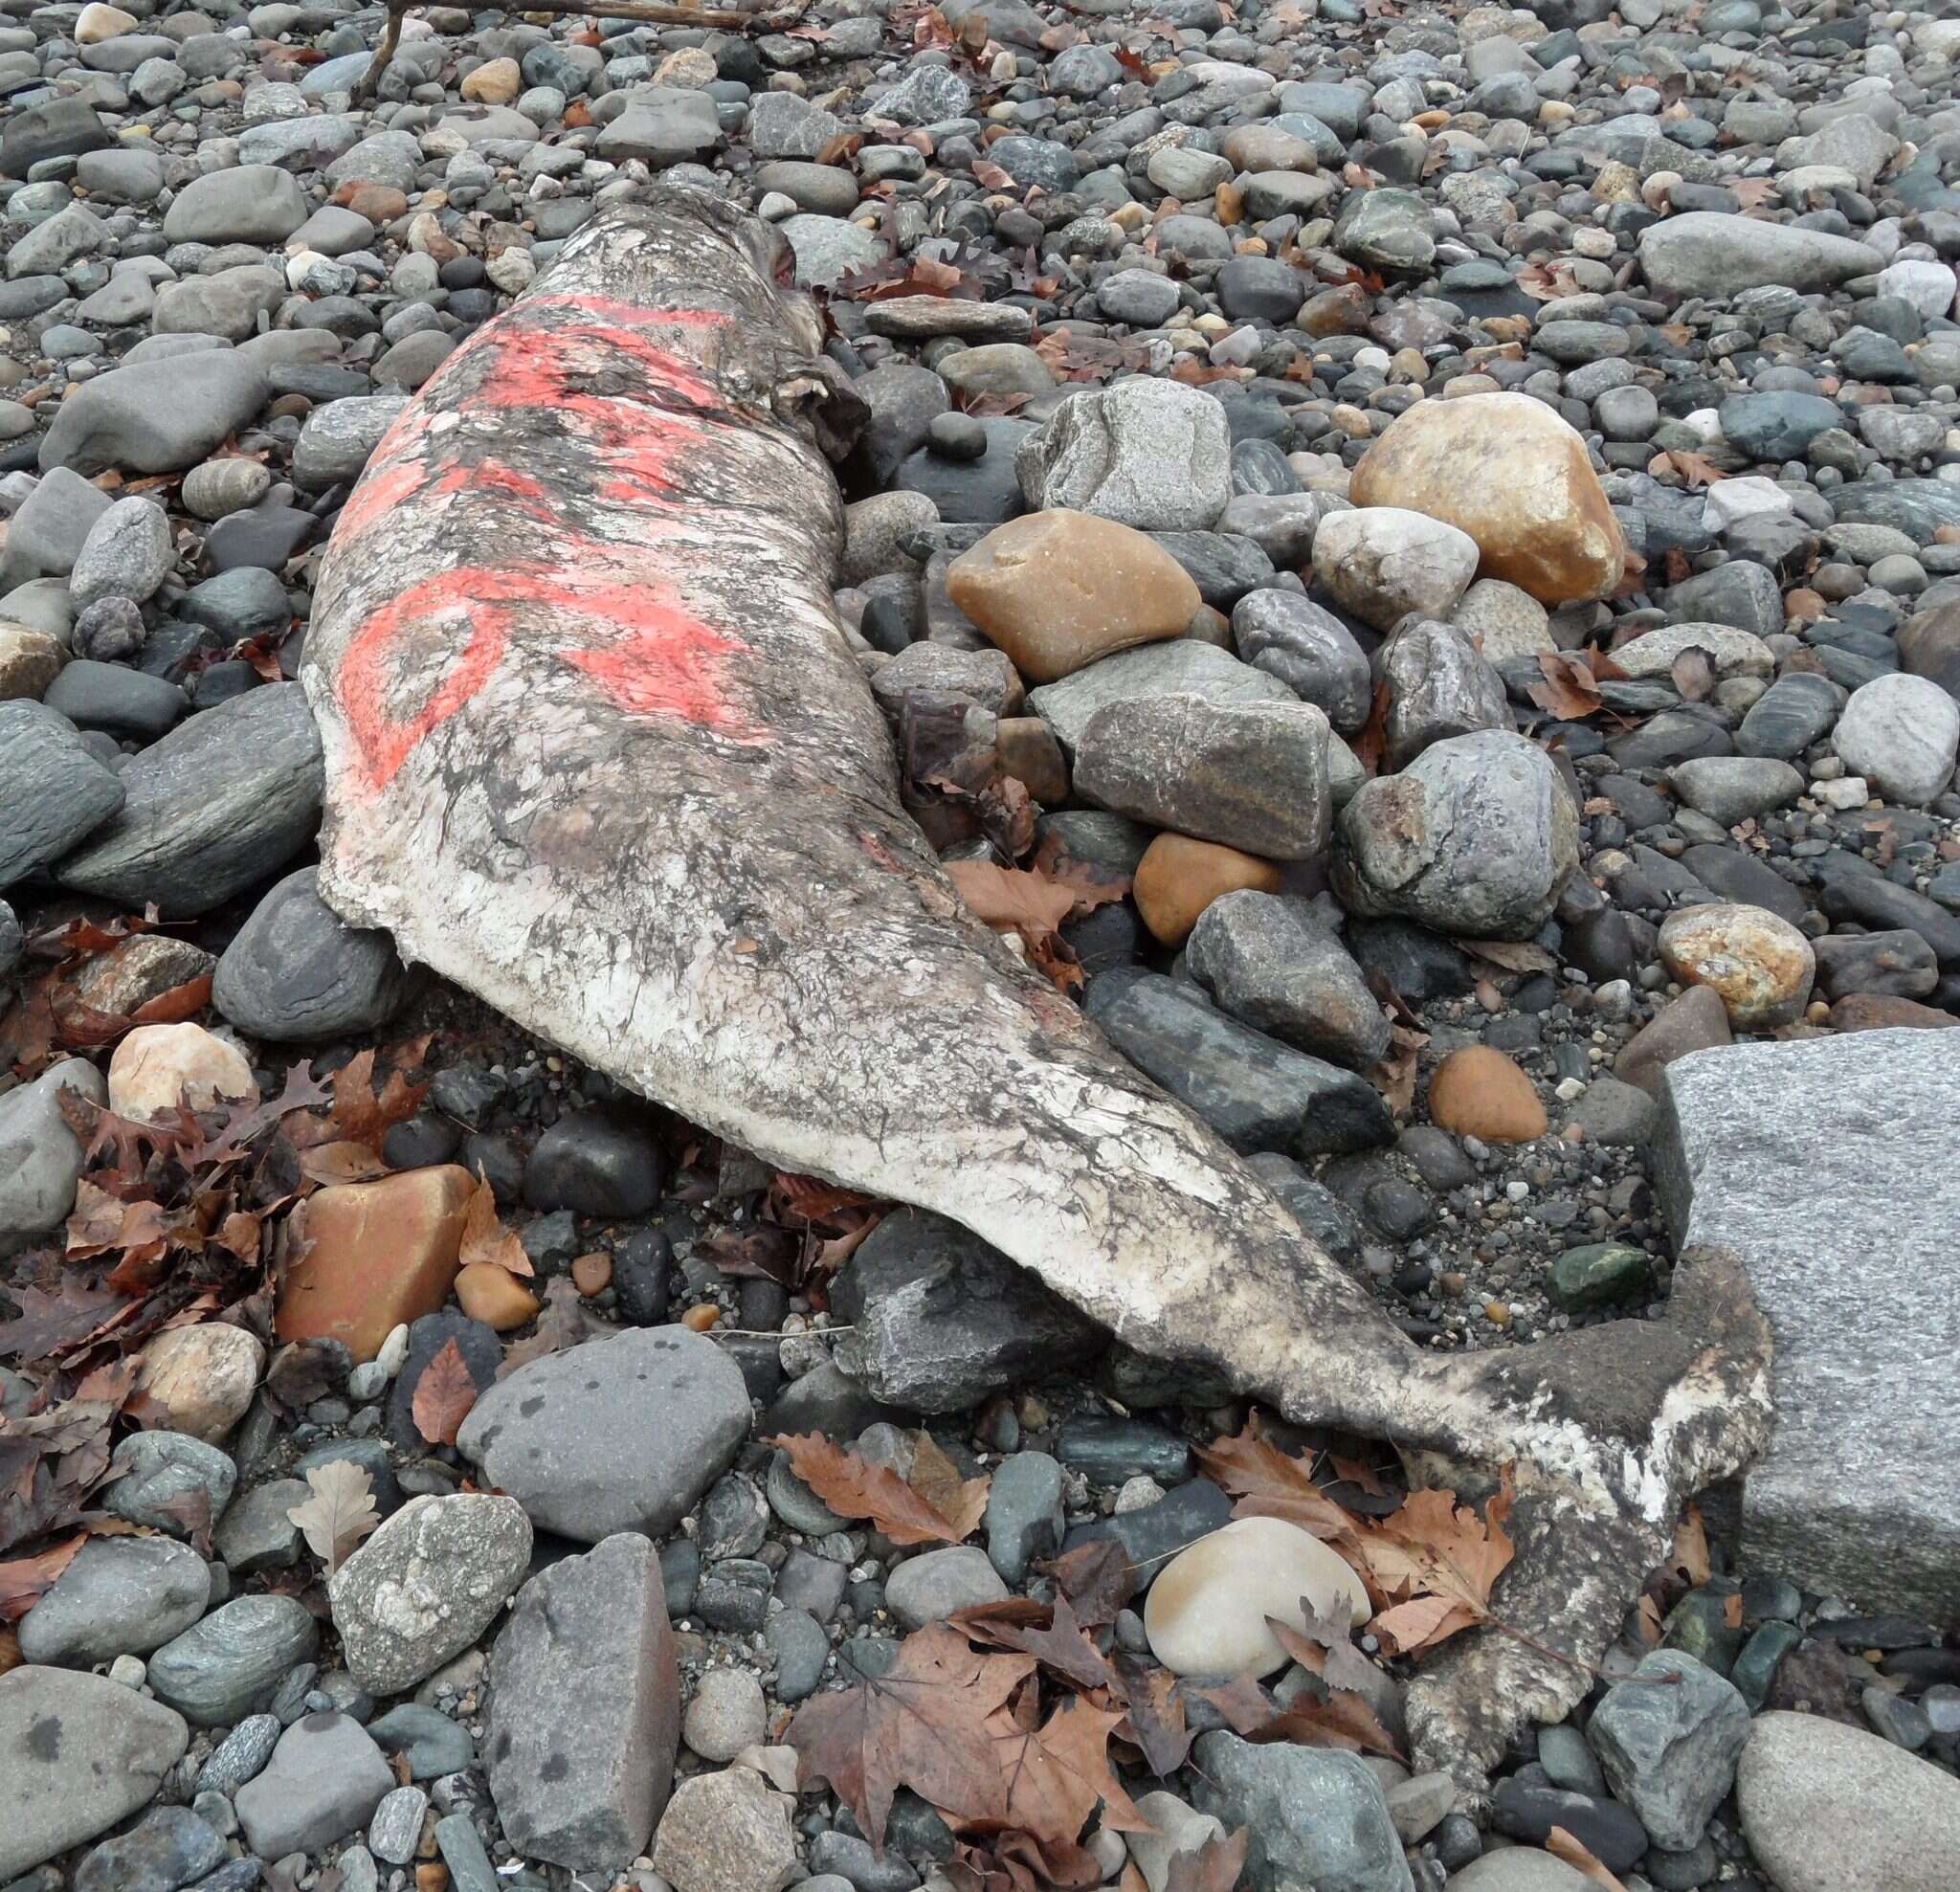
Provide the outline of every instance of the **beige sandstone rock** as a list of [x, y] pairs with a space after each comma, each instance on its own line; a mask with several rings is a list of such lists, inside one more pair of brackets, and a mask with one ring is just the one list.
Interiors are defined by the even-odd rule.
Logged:
[[1284, 1664], [1288, 1657], [1265, 1623], [1268, 1616], [1303, 1627], [1303, 1597], [1321, 1618], [1353, 1625], [1367, 1620], [1370, 1609], [1362, 1579], [1331, 1548], [1295, 1525], [1272, 1517], [1240, 1518], [1194, 1543], [1164, 1566], [1151, 1587], [1145, 1607], [1145, 1626], [1152, 1652], [1167, 1668], [1181, 1676], [1267, 1675]]
[[522, 71], [517, 61], [507, 56], [489, 60], [472, 70], [461, 81], [460, 94], [466, 101], [501, 105], [508, 104], [519, 96], [523, 85]]
[[185, 1096], [197, 1110], [209, 1110], [220, 1100], [257, 1100], [258, 1092], [246, 1057], [234, 1046], [193, 1022], [140, 1026], [122, 1037], [111, 1058], [107, 1075], [109, 1107], [119, 1115], [145, 1122], [174, 1111]]
[[39, 700], [57, 677], [67, 658], [61, 644], [47, 633], [9, 622], [0, 622], [0, 701], [23, 699]]
[[1183, 634], [1202, 602], [1195, 584], [1170, 555], [1139, 530], [1084, 513], [1057, 509], [1009, 521], [950, 563], [947, 575], [949, 596], [1033, 683], [1057, 680], [1113, 652]]
[[1809, 942], [1795, 926], [1766, 909], [1740, 903], [1713, 903], [1672, 914], [1659, 929], [1659, 953], [1668, 970], [1682, 983], [1711, 987], [1721, 998], [1733, 1028], [1760, 1032], [1793, 1021], [1803, 1013], [1815, 977], [1815, 958]]
[[1502, 392], [1417, 403], [1395, 420], [1354, 468], [1349, 496], [1358, 506], [1402, 506], [1455, 524], [1478, 542], [1481, 574], [1514, 583], [1548, 606], [1596, 597], [1612, 590], [1621, 575], [1625, 553], [1623, 537], [1578, 434], [1548, 406], [1526, 394]]
[[96, 45], [133, 32], [139, 25], [137, 18], [126, 11], [97, 0], [82, 8], [74, 27], [74, 38], [78, 46]]
[[196, 1325], [168, 1329], [155, 1336], [142, 1350], [138, 1386], [149, 1406], [138, 1414], [145, 1426], [186, 1434], [211, 1444], [219, 1444], [244, 1415], [263, 1375], [268, 1354], [263, 1345], [244, 1328], [208, 1320]]

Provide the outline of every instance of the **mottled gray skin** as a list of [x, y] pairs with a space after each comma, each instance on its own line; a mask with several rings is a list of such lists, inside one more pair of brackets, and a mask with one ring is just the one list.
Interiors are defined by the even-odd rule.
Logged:
[[[1295, 1417], [1398, 1438], [1427, 1475], [1461, 1482], [1517, 1460], [1524, 1549], [1501, 1597], [1507, 1618], [1586, 1655], [1603, 1645], [1688, 1492], [1745, 1459], [1761, 1434], [1760, 1337], [1730, 1268], [1679, 1269], [1681, 1325], [1594, 1329], [1523, 1356], [1437, 1357], [1412, 1347], [1229, 1148], [1115, 1052], [1088, 1020], [969, 916], [901, 803], [890, 738], [831, 605], [843, 515], [818, 439], [841, 451], [850, 426], [819, 361], [815, 310], [777, 287], [781, 239], [726, 207], [677, 189], [610, 211], [573, 236], [532, 291], [443, 364], [378, 449], [325, 556], [301, 675], [319, 718], [329, 777], [321, 892], [350, 924], [389, 927], [401, 948], [572, 1053], [770, 1162], [929, 1207], [965, 1224], [1141, 1350], [1211, 1366]], [[1510, 1637], [1461, 1637], [1414, 1691], [1415, 1747], [1479, 1775], [1526, 1715], [1556, 1718], [1584, 1691], [1584, 1674]], [[498, 402], [513, 375], [567, 390], [553, 401]], [[685, 624], [635, 631], [649, 597]], [[588, 602], [595, 575], [619, 582], [617, 611]], [[1265, 695], [1285, 686], [1213, 653]], [[480, 477], [486, 457], [535, 488]]]

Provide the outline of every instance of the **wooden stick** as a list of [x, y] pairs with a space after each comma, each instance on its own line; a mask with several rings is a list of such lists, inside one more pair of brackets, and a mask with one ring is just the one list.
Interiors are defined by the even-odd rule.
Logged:
[[[561, 15], [627, 19], [635, 22], [736, 32], [776, 29], [793, 24], [803, 13], [800, 6], [780, 8], [765, 12], [687, 4], [685, 0], [530, 0], [518, 11]], [[385, 31], [371, 62], [351, 94], [358, 104], [373, 97], [386, 69], [399, 48], [404, 18], [412, 6], [424, 0], [390, 0]]]

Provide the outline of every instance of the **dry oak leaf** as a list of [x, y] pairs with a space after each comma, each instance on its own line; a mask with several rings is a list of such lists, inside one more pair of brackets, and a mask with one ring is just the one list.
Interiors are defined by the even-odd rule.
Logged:
[[942, 1813], [957, 1818], [997, 1818], [1006, 1809], [1006, 1788], [987, 1721], [1035, 1669], [1032, 1658], [977, 1652], [958, 1631], [935, 1624], [904, 1639], [889, 1671], [854, 1688], [813, 1697], [799, 1708], [786, 1737], [801, 1757], [803, 1785], [824, 1781], [847, 1803], [875, 1850], [881, 1851], [886, 1823], [897, 1788], [906, 1785]]
[[1537, 660], [1543, 679], [1530, 685], [1527, 693], [1534, 703], [1561, 721], [1577, 721], [1591, 715], [1600, 707], [1600, 695], [1595, 679], [1589, 666], [1577, 657], [1555, 652], [1540, 652]]
[[454, 1336], [439, 1348], [416, 1381], [411, 1406], [412, 1420], [424, 1438], [432, 1445], [455, 1445], [460, 1426], [479, 1398], [479, 1390]]
[[1290, 1458], [1263, 1436], [1255, 1417], [1241, 1434], [1195, 1450], [1206, 1475], [1236, 1498], [1234, 1517], [1265, 1516], [1281, 1518], [1345, 1550], [1356, 1542], [1357, 1519], [1324, 1494], [1311, 1479], [1315, 1456]]
[[956, 1507], [950, 1514], [941, 1511], [890, 1469], [873, 1464], [818, 1435], [777, 1436], [764, 1441], [785, 1450], [796, 1476], [833, 1510], [845, 1517], [867, 1519], [898, 1545], [959, 1544], [977, 1527], [984, 1514], [990, 1479], [964, 1481]]
[[1114, 1831], [1154, 1832], [1111, 1771], [1107, 1757], [1108, 1736], [1125, 1720], [1122, 1712], [1102, 1710], [1081, 1698], [1070, 1698], [1038, 1727], [1038, 1691], [1031, 1683], [1013, 1703], [990, 1714], [987, 1723], [1005, 1787], [1005, 1808], [999, 1815], [954, 1822], [956, 1826], [1026, 1832], [1041, 1841], [1074, 1844], [1100, 1805], [1102, 1827]]
[[301, 1530], [310, 1547], [323, 1562], [330, 1578], [361, 1541], [379, 1525], [369, 1473], [345, 1459], [309, 1469], [305, 1478], [314, 1495], [287, 1512], [288, 1521]]
[[466, 1208], [465, 1221], [459, 1246], [459, 1262], [463, 1267], [483, 1261], [499, 1266], [515, 1276], [530, 1279], [534, 1273], [518, 1235], [501, 1224], [497, 1212], [495, 1194], [490, 1185], [479, 1176]]
[[1729, 477], [1704, 455], [1687, 450], [1667, 450], [1656, 456], [1648, 464], [1647, 471], [1651, 477], [1659, 478], [1671, 472], [1681, 479], [1690, 490], [1696, 490]]
[[1389, 1656], [1431, 1649], [1460, 1631], [1490, 1619], [1489, 1600], [1494, 1584], [1512, 1559], [1515, 1547], [1503, 1527], [1515, 1497], [1510, 1468], [1506, 1466], [1481, 1518], [1448, 1490], [1427, 1489], [1412, 1493], [1399, 1510], [1358, 1535], [1354, 1559], [1372, 1588], [1390, 1602], [1368, 1626]]

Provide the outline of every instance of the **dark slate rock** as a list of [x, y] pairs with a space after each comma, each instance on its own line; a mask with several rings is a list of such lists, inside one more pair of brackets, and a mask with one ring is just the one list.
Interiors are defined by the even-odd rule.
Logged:
[[221, 572], [190, 588], [173, 607], [177, 616], [214, 631], [229, 644], [271, 634], [284, 634], [294, 615], [285, 588], [276, 573], [256, 566]]
[[1762, 859], [1718, 844], [1704, 843], [1686, 849], [1680, 863], [1720, 900], [1763, 907], [1794, 924], [1800, 923], [1811, 902], [1804, 893]]
[[226, 1860], [225, 1837], [185, 1807], [154, 1807], [133, 1829], [94, 1848], [82, 1861], [74, 1880], [75, 1892], [173, 1892], [219, 1867]]
[[898, 469], [895, 483], [901, 489], [924, 493], [934, 501], [944, 523], [993, 525], [1019, 515], [1026, 508], [1014, 465], [1015, 449], [1035, 429], [1035, 423], [1008, 417], [985, 417], [978, 422], [987, 441], [986, 453], [976, 459], [955, 462], [923, 446], [908, 454]]
[[1888, 524], [1904, 531], [1924, 545], [1931, 543], [1940, 526], [1960, 524], [1960, 486], [1933, 478], [1886, 480], [1860, 480], [1833, 490], [1830, 501], [1838, 523]]
[[278, 1043], [375, 1032], [391, 1016], [403, 997], [407, 975], [387, 932], [348, 928], [319, 896], [317, 868], [308, 867], [284, 878], [265, 896], [220, 959], [213, 978], [212, 1002], [223, 1016], [240, 1030]]
[[0, 142], [0, 175], [24, 179], [34, 166], [52, 158], [72, 157], [116, 145], [116, 136], [92, 106], [77, 96], [51, 100], [11, 114]]
[[1156, 531], [1148, 535], [1179, 563], [1196, 585], [1204, 603], [1228, 613], [1248, 593], [1272, 583], [1275, 574], [1272, 561], [1254, 540], [1232, 534], [1202, 531]]
[[543, 1134], [526, 1164], [523, 1188], [526, 1205], [540, 1211], [569, 1209], [583, 1215], [625, 1220], [644, 1215], [659, 1201], [664, 1164], [645, 1122], [634, 1112], [607, 1107], [568, 1113]]
[[79, 737], [74, 725], [56, 709], [26, 700], [0, 703], [0, 889], [9, 886], [61, 857], [122, 807], [125, 791], [121, 780]]
[[1745, 716], [1735, 737], [1734, 748], [1740, 755], [1789, 760], [1799, 755], [1834, 726], [1844, 701], [1844, 693], [1829, 679], [1815, 673], [1793, 671], [1775, 680]]
[[367, 1731], [386, 1755], [405, 1758], [411, 1781], [423, 1781], [463, 1771], [476, 1762], [475, 1743], [468, 1730], [434, 1707], [414, 1703], [403, 1703], [368, 1724]]
[[173, 727], [189, 706], [184, 691], [175, 684], [119, 664], [78, 659], [67, 664], [45, 694], [44, 702], [78, 729], [100, 731], [121, 740], [152, 743]]
[[1610, 1870], [1620, 1874], [1630, 1869], [1647, 1850], [1649, 1841], [1640, 1821], [1631, 1811], [1613, 1800], [1562, 1790], [1516, 1775], [1500, 1782], [1492, 1800], [1492, 1821], [1499, 1834], [1541, 1846], [1554, 1825], [1561, 1826], [1580, 1839]]
[[1069, 1533], [1063, 1548], [1069, 1551], [1089, 1541], [1113, 1540], [1122, 1545], [1133, 1565], [1147, 1569], [1189, 1544], [1218, 1529], [1231, 1521], [1233, 1502], [1218, 1484], [1202, 1477], [1172, 1488], [1156, 1503], [1079, 1526]]
[[130, 761], [121, 779], [128, 796], [122, 809], [91, 841], [61, 863], [56, 875], [64, 887], [121, 901], [136, 909], [152, 901], [168, 916], [190, 917], [205, 913], [273, 872], [316, 836], [324, 773], [319, 736], [300, 684], [266, 685], [194, 717]]
[[934, 1413], [965, 1411], [994, 1391], [1074, 1365], [1095, 1353], [1103, 1341], [1101, 1328], [984, 1241], [943, 1216], [906, 1209], [885, 1219], [832, 1284], [832, 1306], [855, 1330], [840, 1343], [838, 1363], [880, 1399], [916, 1411]]
[[494, 1384], [502, 1362], [502, 1347], [493, 1329], [450, 1308], [416, 1319], [410, 1328], [408, 1352], [391, 1391], [387, 1411], [386, 1432], [404, 1451], [423, 1452], [427, 1445], [413, 1420], [412, 1409], [415, 1386], [434, 1357], [453, 1338], [480, 1395]]

